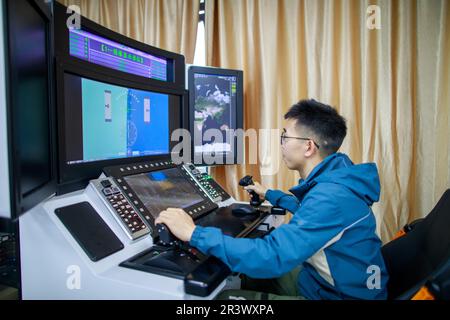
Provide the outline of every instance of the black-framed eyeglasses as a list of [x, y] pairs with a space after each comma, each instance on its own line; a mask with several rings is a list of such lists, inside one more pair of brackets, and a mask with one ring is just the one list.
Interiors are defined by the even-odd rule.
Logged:
[[314, 140], [310, 138], [294, 137], [290, 136], [286, 136], [285, 133], [282, 133], [280, 137], [280, 142], [282, 146], [284, 144], [286, 139], [290, 138], [291, 139], [304, 140], [306, 141], [311, 140], [318, 149], [320, 148], [320, 147]]

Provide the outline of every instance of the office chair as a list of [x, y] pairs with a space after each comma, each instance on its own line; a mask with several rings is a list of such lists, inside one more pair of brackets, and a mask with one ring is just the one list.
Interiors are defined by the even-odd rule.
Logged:
[[433, 209], [425, 218], [417, 220], [403, 228], [402, 235], [386, 244], [382, 248], [382, 252], [390, 278], [388, 282], [388, 299], [398, 299], [402, 300], [409, 299], [419, 300], [424, 299], [450, 299], [450, 189], [448, 189]]

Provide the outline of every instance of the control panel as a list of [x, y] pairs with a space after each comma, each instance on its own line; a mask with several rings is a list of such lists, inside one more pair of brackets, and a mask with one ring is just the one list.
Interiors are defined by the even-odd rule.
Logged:
[[218, 208], [217, 204], [213, 202], [198, 182], [192, 178], [186, 170], [183, 170], [183, 166], [174, 164], [171, 160], [157, 161], [158, 160], [132, 164], [109, 167], [103, 169], [104, 173], [113, 180], [124, 193], [126, 199], [128, 199], [139, 215], [144, 219], [146, 224], [150, 227], [153, 237], [157, 237], [154, 221], [158, 216], [160, 212], [169, 208], [182, 208], [195, 220]]
[[201, 172], [192, 164], [178, 165], [167, 159], [119, 165], [104, 168], [103, 172], [105, 176], [90, 182], [103, 201], [131, 239], [136, 239], [150, 233], [154, 241], [152, 247], [120, 263], [122, 267], [183, 279], [186, 293], [207, 297], [231, 272], [223, 262], [203, 254], [175, 237], [165, 224], [154, 224], [160, 213], [168, 208], [181, 208], [194, 219], [196, 224], [205, 227], [213, 227], [221, 229], [224, 234], [234, 237], [244, 237], [258, 227], [269, 213], [266, 209], [243, 204], [223, 206], [220, 202], [230, 199], [230, 195], [206, 173]]
[[216, 203], [227, 200], [231, 197], [213, 178], [206, 173], [203, 173], [199, 170], [192, 164], [184, 164], [182, 167], [183, 170], [189, 174], [193, 181], [199, 185], [211, 200]]
[[148, 234], [150, 230], [144, 222], [133, 205], [121, 191], [112, 178], [101, 178], [96, 180], [92, 180], [90, 183], [98, 193], [103, 201], [112, 213], [114, 217], [118, 222], [130, 239], [134, 240]]

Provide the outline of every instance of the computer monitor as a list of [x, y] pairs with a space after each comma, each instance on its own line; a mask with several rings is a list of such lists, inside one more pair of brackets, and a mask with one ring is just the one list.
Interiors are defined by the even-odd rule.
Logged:
[[45, 2], [33, 0], [17, 1], [2, 1], [2, 26], [7, 27], [4, 31], [5, 59], [6, 72], [5, 77], [7, 94], [5, 104], [7, 117], [5, 139], [2, 134], [2, 142], [7, 140], [8, 150], [4, 155], [8, 161], [9, 180], [1, 174], [1, 179], [6, 181], [11, 193], [10, 210], [13, 220], [53, 194], [56, 187], [56, 159], [54, 103], [53, 96], [54, 92], [52, 32], [53, 28], [51, 10]]
[[58, 195], [85, 187], [90, 179], [97, 178], [105, 167], [143, 161], [170, 158], [172, 149], [180, 142], [171, 140], [172, 133], [177, 129], [187, 127], [187, 114], [188, 96], [185, 87], [185, 60], [184, 56], [142, 43], [119, 34], [81, 16], [80, 25], [71, 27], [66, 24], [71, 16], [66, 7], [56, 2], [54, 4], [55, 38], [57, 130], [58, 154]]
[[189, 103], [189, 115], [190, 131], [193, 143], [192, 152], [194, 164], [212, 165], [217, 164], [233, 164], [242, 163], [243, 145], [239, 135], [236, 135], [238, 129], [243, 129], [243, 72], [239, 70], [225, 69], [206, 67], [190, 66], [188, 70]]
[[149, 91], [111, 84], [101, 81], [93, 80], [66, 72], [65, 77], [66, 134], [66, 159], [68, 165], [121, 158], [169, 154], [169, 106], [170, 94]]
[[69, 182], [87, 178], [92, 179], [100, 174], [101, 168], [116, 164], [139, 161], [155, 158], [169, 158], [173, 147], [178, 141], [171, 141], [171, 132], [181, 126], [182, 117], [181, 110], [184, 97], [139, 85], [131, 85], [127, 82], [119, 79], [109, 82], [101, 76], [93, 74], [89, 76], [78, 74], [72, 70], [66, 69], [63, 73], [61, 85], [62, 91], [60, 103], [62, 107], [59, 116], [60, 138], [60, 171], [61, 183]]

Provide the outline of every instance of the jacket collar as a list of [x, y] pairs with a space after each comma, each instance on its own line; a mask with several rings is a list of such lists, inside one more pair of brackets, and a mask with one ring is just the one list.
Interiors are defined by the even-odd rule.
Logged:
[[334, 159], [339, 156], [339, 153], [335, 153], [327, 157], [313, 169], [306, 179], [299, 179], [299, 184], [288, 190], [301, 201], [305, 195], [311, 188], [317, 184], [315, 180], [319, 175], [325, 171], [328, 164]]

